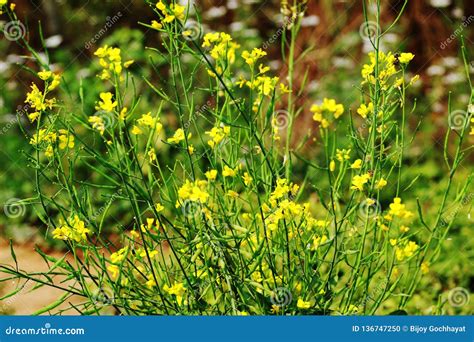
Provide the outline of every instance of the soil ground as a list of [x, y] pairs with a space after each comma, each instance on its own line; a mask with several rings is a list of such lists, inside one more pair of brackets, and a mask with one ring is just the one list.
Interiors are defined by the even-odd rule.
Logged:
[[[48, 286], [44, 286], [34, 291], [30, 291], [35, 287], [33, 283], [26, 285], [24, 289], [15, 295], [5, 300], [0, 300], [0, 314], [19, 315], [30, 315], [50, 304], [56, 301], [63, 293], [62, 291]], [[38, 272], [47, 271], [48, 267], [44, 260], [35, 250], [34, 245], [19, 245], [14, 247], [15, 253], [18, 261], [18, 265], [21, 270], [31, 272]], [[14, 261], [11, 256], [9, 246], [4, 244], [0, 244], [0, 264], [7, 265], [15, 265]], [[16, 280], [5, 283], [0, 283], [0, 298], [14, 290], [17, 286], [19, 280]], [[49, 255], [59, 258], [64, 255], [56, 251], [49, 253]], [[76, 303], [80, 303], [80, 299], [72, 297], [69, 301]], [[0, 280], [9, 276], [0, 271]], [[77, 314], [77, 312], [69, 311], [63, 314]], [[59, 283], [62, 279], [56, 279]], [[62, 307], [68, 307], [67, 303]], [[63, 282], [62, 286], [68, 285]]]

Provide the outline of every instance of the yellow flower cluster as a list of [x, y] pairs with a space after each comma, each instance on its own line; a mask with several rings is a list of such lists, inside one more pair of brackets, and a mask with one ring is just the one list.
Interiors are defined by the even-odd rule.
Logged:
[[[148, 128], [152, 130], [156, 133], [160, 133], [163, 127], [163, 125], [159, 122], [159, 118], [151, 116], [151, 112], [147, 113], [142, 115], [137, 121], [137, 125], [134, 125], [131, 131], [131, 133], [135, 135], [139, 135], [143, 133], [143, 130], [140, 128]], [[156, 160], [156, 155], [153, 155], [154, 151], [153, 150], [151, 155], [149, 155], [151, 160]], [[183, 134], [183, 140], [184, 138], [184, 132]], [[180, 140], [175, 143], [179, 143]], [[173, 138], [172, 141], [174, 141]]]
[[352, 182], [351, 189], [354, 190], [363, 191], [364, 189], [364, 185], [368, 183], [368, 182], [371, 178], [371, 175], [367, 173], [365, 174], [360, 175], [356, 175], [352, 178]]
[[50, 71], [43, 70], [37, 74], [39, 78], [45, 82], [44, 86], [45, 90], [41, 91], [36, 84], [32, 83], [31, 87], [31, 91], [27, 94], [25, 102], [35, 111], [27, 115], [32, 123], [40, 116], [41, 112], [47, 109], [51, 110], [56, 102], [55, 98], [47, 99], [47, 94], [57, 88], [60, 83], [61, 76], [59, 74], [55, 74]]
[[249, 66], [251, 66], [255, 65], [256, 61], [263, 57], [267, 55], [267, 53], [261, 49], [259, 48], [254, 48], [253, 50], [249, 52], [250, 51], [244, 50], [242, 53], [242, 57]]
[[72, 149], [75, 145], [75, 141], [74, 136], [64, 129], [59, 129], [58, 133], [52, 132], [47, 131], [47, 129], [41, 129], [36, 133], [34, 134], [30, 140], [31, 145], [37, 146], [43, 143], [47, 144], [46, 145], [45, 154], [48, 158], [53, 156], [53, 144], [59, 141], [58, 147], [62, 150], [68, 148]]
[[329, 127], [330, 123], [332, 119], [331, 119], [330, 115], [332, 115], [334, 119], [338, 119], [344, 112], [344, 106], [341, 104], [337, 104], [334, 99], [330, 99], [324, 98], [322, 105], [313, 104], [310, 110], [313, 114], [313, 120], [320, 123], [323, 128]]
[[[378, 74], [379, 82], [383, 90], [387, 89], [390, 84], [389, 79], [398, 72], [396, 66], [399, 62], [403, 67], [410, 62], [415, 56], [411, 53], [401, 53], [398, 57], [390, 52], [386, 54], [380, 51], [377, 56], [374, 52], [369, 53], [370, 63], [364, 65], [361, 72], [363, 79], [363, 83], [375, 84], [375, 69], [378, 62]], [[400, 79], [394, 81], [394, 83], [402, 81], [404, 81]]]
[[361, 117], [365, 119], [369, 115], [373, 113], [374, 109], [373, 103], [371, 102], [370, 101], [368, 105], [362, 104], [360, 106], [357, 110], [357, 112]]
[[240, 48], [240, 45], [232, 41], [232, 37], [228, 34], [223, 32], [215, 32], [211, 33], [207, 33], [204, 37], [202, 47], [206, 48], [210, 48], [210, 54], [213, 59], [223, 61], [231, 64], [235, 62], [235, 53], [238, 48]]
[[226, 165], [225, 164], [222, 171], [222, 175], [225, 179], [225, 177], [229, 177], [231, 178], [236, 176], [239, 171], [241, 167], [240, 165], [233, 169]]
[[88, 122], [92, 124], [92, 128], [97, 130], [99, 131], [102, 136], [105, 130], [105, 123], [102, 117], [98, 116], [91, 116], [88, 118]]
[[209, 136], [210, 136], [211, 139], [207, 142], [210, 147], [213, 148], [219, 144], [226, 137], [230, 134], [230, 127], [228, 126], [224, 126], [224, 125], [221, 127], [213, 127], [210, 131], [206, 131], [205, 134]]
[[293, 196], [295, 196], [299, 190], [299, 186], [290, 182], [289, 183], [287, 179], [281, 179], [281, 178], [277, 180], [277, 181], [275, 189], [270, 196], [269, 201], [273, 208], [277, 205], [277, 201], [283, 198], [289, 194]]
[[[396, 257], [398, 261], [402, 261], [413, 256], [414, 254], [419, 248], [418, 244], [412, 241], [406, 241], [401, 245], [397, 246], [395, 250]], [[391, 241], [392, 244], [397, 242], [395, 241]]]
[[110, 257], [111, 262], [115, 264], [117, 264], [121, 263], [125, 259], [127, 255], [128, 249], [129, 248], [125, 247], [116, 252], [112, 253]]
[[312, 303], [311, 301], [305, 301], [301, 298], [298, 298], [297, 303], [297, 308], [305, 310], [311, 308], [313, 304]]
[[[178, 145], [187, 138], [183, 129], [179, 128], [175, 132], [172, 137], [167, 139], [168, 144], [173, 144]], [[142, 134], [142, 130], [137, 126], [134, 126], [132, 130], [132, 134]], [[193, 145], [188, 145], [187, 149], [190, 155], [192, 155], [193, 154], [195, 149]], [[188, 133], [187, 137], [188, 141], [192, 136], [192, 132]]]
[[107, 45], [104, 46], [99, 48], [94, 54], [95, 56], [99, 57], [99, 62], [102, 68], [103, 68], [102, 73], [98, 75], [101, 79], [106, 80], [110, 79], [114, 75], [118, 75], [122, 72], [123, 68], [127, 68], [133, 63], [133, 59], [122, 64], [121, 50], [118, 48], [110, 47]]
[[203, 180], [197, 180], [193, 182], [186, 180], [184, 185], [178, 190], [178, 197], [179, 199], [176, 204], [176, 207], [180, 207], [183, 201], [187, 201], [198, 202], [203, 204], [206, 203], [209, 197], [209, 193], [206, 191], [207, 181]]
[[[156, 5], [156, 7], [161, 13], [163, 17], [162, 23], [170, 23], [174, 21], [175, 19], [179, 20], [183, 20], [185, 19], [184, 10], [185, 12], [185, 7], [178, 4], [171, 4], [170, 3], [169, 8], [160, 0]], [[162, 28], [157, 25], [154, 23], [152, 24], [155, 24], [156, 28]], [[158, 24], [160, 23], [155, 22]]]
[[85, 242], [87, 239], [87, 234], [90, 234], [90, 229], [86, 228], [84, 221], [80, 220], [78, 216], [74, 214], [74, 217], [66, 221], [65, 223], [62, 219], [60, 222], [60, 226], [54, 229], [53, 234], [53, 239], [66, 240], [80, 242]]
[[117, 101], [113, 101], [113, 94], [109, 92], [105, 92], [107, 93], [100, 93], [99, 97], [101, 99], [98, 103], [95, 108], [97, 110], [101, 110], [107, 112], [113, 112], [118, 103]]
[[185, 294], [187, 289], [185, 288], [183, 283], [175, 283], [174, 285], [170, 287], [166, 284], [162, 289], [170, 295], [174, 295], [176, 298], [177, 303], [181, 306], [183, 303], [183, 297]]
[[389, 211], [389, 218], [394, 217], [405, 218], [403, 219], [409, 218], [413, 216], [413, 214], [411, 211], [407, 210], [405, 204], [402, 204], [402, 202], [401, 198], [397, 197], [398, 198], [394, 198], [393, 202], [389, 206], [390, 210]]

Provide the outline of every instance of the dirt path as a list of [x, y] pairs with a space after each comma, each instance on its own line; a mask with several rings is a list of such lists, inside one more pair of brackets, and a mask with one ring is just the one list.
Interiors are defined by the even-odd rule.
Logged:
[[[29, 315], [56, 301], [64, 292], [50, 287], [44, 286], [42, 288], [32, 291], [35, 284], [31, 283], [26, 285], [24, 289], [15, 295], [0, 302], [0, 314]], [[48, 266], [42, 258], [35, 250], [34, 245], [22, 245], [20, 246], [15, 246], [15, 252], [18, 262], [19, 268], [24, 271], [35, 272], [48, 271]], [[8, 245], [0, 244], [0, 264], [15, 265], [10, 253], [10, 249]], [[0, 298], [15, 289], [18, 281], [16, 280], [5, 283], [0, 283]], [[48, 253], [58, 259], [64, 255], [58, 252]], [[4, 273], [0, 272], [0, 279], [5, 279], [8, 275]], [[80, 302], [79, 298], [70, 298], [72, 302], [76, 303]], [[73, 310], [64, 314], [77, 314]], [[69, 307], [66, 303], [62, 308]], [[68, 284], [62, 284], [63, 287]]]

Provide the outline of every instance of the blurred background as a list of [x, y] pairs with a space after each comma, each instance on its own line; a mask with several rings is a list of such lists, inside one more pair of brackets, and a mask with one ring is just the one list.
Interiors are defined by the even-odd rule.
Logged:
[[[460, 54], [459, 38], [463, 36], [472, 57], [474, 36], [474, 8], [471, 0], [410, 0], [400, 21], [382, 40], [382, 50], [397, 52], [411, 51], [416, 55], [409, 69], [411, 75], [420, 74], [420, 79], [410, 91], [411, 103], [416, 97], [416, 109], [409, 122], [414, 130], [420, 130], [406, 156], [411, 170], [405, 177], [420, 175], [417, 185], [410, 189], [411, 197], [420, 199], [428, 212], [442, 191], [443, 184], [427, 187], [422, 184], [434, 184], [445, 176], [439, 166], [443, 161], [443, 141], [448, 123], [448, 98], [451, 93], [452, 109], [466, 111], [470, 95]], [[145, 47], [159, 47], [161, 37], [140, 24], [156, 19], [149, 5], [140, 0], [17, 0], [15, 10], [22, 23], [17, 34], [23, 35], [33, 47], [42, 52], [40, 56], [53, 70], [62, 72], [71, 94], [78, 94], [80, 80], [84, 85], [86, 103], [94, 104], [98, 91], [91, 91], [101, 82], [95, 76], [99, 67], [91, 61], [96, 48], [104, 44], [121, 47], [125, 60], [136, 60], [131, 70], [136, 76], [139, 91], [142, 75], [160, 82], [148, 62], [150, 53]], [[296, 50], [298, 59], [294, 82], [297, 88], [307, 79], [296, 103], [305, 110], [296, 123], [294, 138], [296, 143], [306, 135], [311, 138], [317, 131], [309, 111], [310, 104], [326, 97], [334, 97], [353, 113], [359, 104], [360, 69], [372, 48], [368, 37], [372, 28], [364, 24], [362, 1], [326, 0], [309, 0]], [[0, 201], [5, 210], [0, 211], [0, 263], [11, 261], [7, 242], [12, 239], [23, 259], [29, 259], [26, 269], [42, 269], [45, 263], [33, 253], [36, 243], [52, 253], [61, 253], [60, 246], [46, 238], [45, 230], [32, 207], [14, 204], [20, 200], [33, 197], [34, 191], [34, 172], [28, 168], [28, 141], [18, 124], [18, 114], [23, 106], [25, 95], [34, 78], [27, 68], [38, 70], [30, 55], [11, 34], [6, 34], [9, 19], [4, 15], [0, 17], [0, 26], [6, 39], [0, 38]], [[192, 1], [191, 16], [202, 22], [202, 33], [213, 31], [227, 31], [245, 48], [265, 46], [273, 72], [285, 80], [287, 73], [280, 43], [283, 18], [280, 1], [237, 0], [203, 1]], [[474, 247], [470, 206], [465, 206], [458, 224], [453, 227], [453, 238], [447, 242], [446, 248], [450, 249], [450, 257], [441, 262], [434, 279], [427, 279], [434, 287], [451, 288], [462, 275], [465, 287], [474, 292], [474, 272], [471, 267], [474, 257]], [[26, 295], [7, 305], [0, 305], [0, 313], [30, 313], [42, 305], [49, 303], [56, 293], [47, 292], [44, 296]], [[402, 8], [404, 0], [384, 0], [382, 6], [382, 29], [387, 28]], [[158, 58], [156, 62], [162, 75], [166, 75], [166, 61]], [[368, 14], [374, 14], [373, 1], [368, 1]], [[74, 104], [75, 97], [61, 98], [65, 103]], [[469, 73], [474, 74], [474, 60], [469, 60]], [[309, 148], [304, 151], [309, 159], [315, 151]], [[153, 98], [143, 105], [153, 106]], [[425, 119], [422, 127], [417, 127], [421, 118]], [[465, 164], [467, 174], [471, 160]]]

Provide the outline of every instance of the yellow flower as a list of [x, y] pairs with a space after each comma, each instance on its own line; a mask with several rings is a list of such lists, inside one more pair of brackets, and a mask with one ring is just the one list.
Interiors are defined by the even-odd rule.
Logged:
[[[146, 221], [146, 225], [141, 223], [140, 228], [142, 232], [146, 232], [152, 230], [153, 226], [155, 223], [155, 219], [153, 218], [147, 218]], [[156, 221], [156, 225], [157, 225], [159, 221], [157, 219]]]
[[150, 111], [147, 113], [142, 115], [140, 119], [137, 120], [137, 123], [142, 126], [148, 127], [155, 130], [158, 134], [160, 132], [162, 128], [162, 124], [158, 121], [158, 118], [152, 116]]
[[99, 58], [99, 65], [103, 68], [102, 72], [99, 76], [101, 79], [106, 80], [111, 78], [112, 74], [121, 74], [123, 67], [122, 68], [121, 50], [118, 48], [108, 47], [110, 46], [106, 45], [100, 48], [93, 54]]
[[[204, 41], [201, 47], [211, 48], [210, 53], [211, 57], [216, 60], [222, 60], [228, 63], [233, 64], [235, 60], [235, 51], [241, 46], [236, 43], [232, 41], [232, 37], [228, 34], [223, 32], [215, 32], [211, 33], [207, 33], [204, 37]], [[222, 71], [216, 70], [220, 73]]]
[[208, 141], [208, 145], [212, 148], [213, 148], [221, 142], [224, 138], [230, 134], [230, 127], [228, 126], [224, 126], [220, 127], [214, 127], [210, 130], [212, 131], [207, 131], [204, 133], [212, 138]]
[[125, 121], [126, 116], [128, 108], [126, 107], [122, 108], [122, 109], [119, 115], [119, 120], [121, 121]]
[[390, 215], [403, 218], [408, 218], [414, 215], [413, 214], [413, 213], [405, 209], [405, 205], [401, 203], [401, 198], [396, 197], [398, 198], [394, 198], [393, 202], [389, 206], [390, 210], [389, 211], [389, 215]]
[[401, 53], [398, 59], [401, 64], [406, 64], [410, 62], [414, 57], [414, 54], [410, 53]]
[[259, 48], [254, 48], [251, 52], [247, 51], [248, 50], [243, 51], [242, 56], [247, 64], [251, 66], [253, 66], [257, 60], [267, 55], [267, 53], [261, 49]]
[[248, 186], [252, 183], [253, 179], [246, 171], [242, 177], [243, 180], [245, 185]]
[[227, 193], [227, 195], [231, 197], [236, 198], [239, 196], [239, 193], [236, 192], [232, 190], [229, 190]]
[[311, 308], [312, 304], [310, 301], [305, 301], [301, 298], [298, 298], [297, 305], [298, 308], [301, 309], [307, 309]]
[[155, 205], [155, 209], [157, 213], [158, 213], [164, 210], [165, 209], [163, 205], [160, 203], [156, 203]]
[[313, 238], [313, 242], [311, 248], [312, 250], [316, 250], [322, 245], [328, 241], [328, 237], [325, 235], [321, 236], [316, 236]]
[[330, 161], [329, 170], [332, 172], [334, 172], [336, 168], [336, 164], [334, 160], [332, 160]]
[[125, 247], [116, 252], [112, 253], [110, 257], [110, 259], [113, 264], [117, 264], [122, 262], [126, 257], [128, 249], [129, 248]]
[[162, 29], [163, 25], [155, 20], [154, 19], [151, 23], [152, 28], [157, 29], [155, 30], [159, 30]]
[[45, 156], [49, 158], [53, 157], [54, 153], [54, 151], [52, 145], [48, 145], [45, 151]]
[[105, 93], [100, 93], [100, 97], [101, 101], [99, 101], [97, 107], [96, 105], [96, 110], [102, 110], [108, 112], [112, 112], [117, 105], [118, 105], [117, 101], [113, 101], [112, 98], [113, 98], [113, 94], [109, 92]]
[[209, 180], [215, 180], [217, 178], [218, 172], [217, 170], [213, 169], [214, 170], [210, 170], [205, 173], [206, 178]]
[[[207, 182], [202, 180], [196, 180], [195, 182], [191, 182], [188, 180], [186, 180], [182, 187], [178, 191], [178, 196], [179, 200], [184, 201], [188, 200], [194, 202], [206, 203], [206, 202], [209, 197], [209, 195], [206, 189]], [[177, 202], [177, 207], [179, 207], [181, 203]]]
[[360, 159], [358, 159], [356, 160], [352, 163], [350, 167], [353, 169], [360, 169], [362, 165], [362, 160]]
[[323, 128], [327, 128], [330, 123], [328, 115], [333, 114], [334, 119], [338, 119], [344, 112], [344, 108], [342, 104], [337, 104], [334, 99], [330, 99], [324, 98], [322, 105], [313, 104], [310, 109], [311, 112], [314, 113], [313, 120], [320, 123]]
[[236, 170], [235, 170], [231, 168], [226, 165], [225, 165], [222, 172], [223, 177], [234, 177], [236, 174]]
[[357, 109], [357, 113], [362, 117], [365, 119], [367, 116], [367, 115], [372, 113], [374, 109], [373, 104], [374, 103], [370, 102], [367, 107], [365, 104], [361, 104], [359, 108]]
[[111, 277], [112, 279], [116, 279], [117, 278], [119, 273], [120, 273], [120, 268], [116, 265], [109, 265], [107, 268], [107, 270], [111, 272]]
[[171, 4], [169, 7], [169, 11], [166, 7], [165, 4], [161, 1], [159, 1], [156, 5], [157, 9], [162, 13], [164, 17], [163, 22], [168, 23], [172, 23], [175, 19], [184, 20], [184, 13], [185, 7], [178, 4]]
[[183, 297], [185, 294], [187, 289], [185, 288], [183, 283], [175, 283], [174, 285], [170, 287], [166, 284], [162, 289], [170, 295], [175, 295], [178, 305], [182, 305], [183, 301]]
[[76, 215], [67, 221], [68, 222], [60, 221], [61, 225], [53, 231], [53, 238], [63, 240], [73, 240], [77, 242], [85, 242], [87, 239], [87, 235], [91, 231], [85, 227], [85, 222], [79, 219], [80, 218]]
[[344, 110], [344, 108], [342, 104], [337, 104], [335, 100], [334, 99], [330, 99], [324, 98], [321, 107], [322, 111], [326, 110], [333, 113], [335, 119], [337, 119], [343, 114]]
[[34, 113], [30, 113], [29, 112], [28, 117], [31, 123], [32, 121], [32, 123], [40, 116], [40, 112], [32, 112]]
[[160, 0], [156, 5], [157, 9], [163, 12], [164, 11], [166, 11], [166, 5]]
[[122, 65], [126, 68], [129, 68], [134, 62], [134, 60], [129, 60], [127, 61]]
[[152, 163], [156, 161], [157, 159], [157, 157], [154, 149], [152, 148], [148, 151], [147, 155], [148, 154], [149, 159], [150, 163]]
[[352, 182], [351, 189], [361, 191], [363, 191], [364, 187], [364, 185], [368, 182], [371, 177], [369, 174], [365, 174], [361, 175], [357, 175], [353, 177]]
[[429, 266], [430, 266], [429, 262], [424, 261], [421, 265], [420, 267], [421, 267], [422, 274], [427, 274], [429, 271], [430, 270]]
[[336, 159], [341, 162], [345, 161], [350, 159], [350, 149], [346, 150], [347, 149], [337, 149], [336, 152]]
[[74, 136], [70, 134], [69, 133], [67, 130], [62, 129], [60, 130], [59, 131], [59, 137], [58, 135], [59, 143], [59, 148], [62, 150], [68, 148], [72, 149], [75, 145], [74, 138]]
[[280, 83], [279, 88], [280, 88], [280, 92], [283, 94], [291, 93], [291, 89], [290, 91], [289, 87], [282, 83]]
[[417, 82], [420, 78], [420, 76], [418, 75], [416, 75], [412, 77], [408, 85], [410, 86]]
[[45, 81], [50, 79], [52, 77], [53, 73], [51, 71], [43, 70], [40, 72], [38, 72], [38, 76], [41, 80]]
[[53, 78], [47, 89], [48, 92], [53, 90], [57, 88], [57, 87], [60, 83], [61, 76], [59, 74], [55, 74], [54, 73]]
[[101, 118], [103, 117], [95, 116], [91, 116], [88, 118], [89, 124], [90, 122], [92, 124], [92, 128], [95, 129], [99, 131], [102, 136], [105, 130], [105, 124], [103, 119]]
[[404, 225], [401, 225], [399, 229], [401, 233], [405, 233], [409, 231], [410, 229], [410, 228]]
[[34, 83], [32, 83], [30, 92], [28, 92], [26, 97], [25, 102], [29, 104], [31, 108], [35, 109], [37, 111], [43, 111], [47, 109], [52, 109], [52, 108], [55, 103], [55, 99], [46, 99], [44, 98], [46, 94], [43, 94], [39, 89]]
[[383, 178], [380, 178], [376, 184], [375, 187], [375, 189], [379, 190], [386, 186], [387, 185], [387, 181]]
[[135, 135], [139, 135], [143, 134], [143, 131], [137, 126], [135, 125], [132, 127], [131, 134]]
[[419, 246], [414, 242], [413, 241], [409, 241], [402, 247], [397, 247], [395, 251], [397, 259], [397, 260], [401, 261], [414, 255], [414, 253], [418, 250]]
[[[182, 141], [185, 140], [185, 134], [183, 129], [180, 128], [176, 130], [173, 136], [173, 137], [167, 139], [167, 142], [173, 144], [178, 144]], [[189, 139], [191, 136], [191, 134], [189, 134], [188, 137]]]
[[147, 276], [147, 280], [146, 283], [145, 283], [148, 288], [151, 289], [157, 285], [155, 280], [154, 279], [153, 274], [152, 276], [151, 274]]

